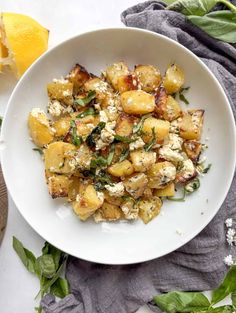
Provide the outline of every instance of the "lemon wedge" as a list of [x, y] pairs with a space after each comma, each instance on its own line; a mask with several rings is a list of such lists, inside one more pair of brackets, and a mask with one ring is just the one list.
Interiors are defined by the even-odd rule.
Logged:
[[46, 51], [48, 47], [48, 43], [49, 31], [42, 26], [36, 21], [30, 17], [25, 15], [14, 13], [2, 13], [0, 19], [0, 32], [1, 36], [0, 41], [0, 66], [5, 65], [9, 65], [14, 72], [18, 79], [26, 70], [40, 55]]

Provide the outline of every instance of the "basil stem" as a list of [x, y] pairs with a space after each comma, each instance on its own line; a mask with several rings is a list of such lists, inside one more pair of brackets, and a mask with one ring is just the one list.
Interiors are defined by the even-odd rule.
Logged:
[[90, 115], [95, 116], [97, 114], [94, 108], [89, 108], [89, 109], [77, 115], [76, 118], [84, 118], [85, 116], [89, 116]]
[[91, 102], [96, 96], [96, 92], [94, 91], [89, 91], [87, 96], [83, 98], [78, 98], [74, 100], [74, 104], [76, 105], [85, 106]]

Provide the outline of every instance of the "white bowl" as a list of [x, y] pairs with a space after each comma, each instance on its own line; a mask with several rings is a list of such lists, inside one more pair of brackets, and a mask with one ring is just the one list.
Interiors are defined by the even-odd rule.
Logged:
[[[2, 163], [5, 180], [14, 202], [25, 219], [40, 235], [52, 244], [64, 251], [79, 258], [95, 262], [110, 264], [124, 264], [135, 263], [150, 260], [164, 255], [173, 251], [189, 241], [195, 236], [207, 225], [217, 212], [226, 196], [232, 180], [235, 167], [235, 132], [233, 115], [228, 101], [221, 86], [213, 75], [201, 61], [188, 50], [176, 42], [165, 37], [148, 31], [131, 28], [97, 30], [79, 35], [64, 42], [46, 53], [36, 61], [18, 83], [9, 101], [2, 129], [2, 139], [5, 145], [2, 154]], [[191, 102], [190, 108], [201, 108], [205, 110], [205, 120], [202, 141], [209, 137], [209, 148], [206, 153], [209, 163], [212, 163], [212, 170], [201, 180], [201, 189], [188, 197], [186, 201], [182, 203], [166, 201], [160, 215], [146, 226], [140, 221], [130, 223], [124, 222], [96, 224], [92, 221], [82, 222], [74, 215], [71, 208], [62, 200], [52, 200], [48, 193], [44, 176], [44, 165], [37, 152], [31, 151], [34, 146], [30, 140], [27, 125], [27, 117], [30, 110], [34, 107], [39, 107], [46, 110], [47, 103], [46, 84], [52, 80], [66, 74], [75, 63], [79, 63], [83, 65], [91, 72], [99, 74], [107, 65], [123, 59], [130, 67], [136, 64], [152, 64], [158, 66], [163, 73], [168, 64], [174, 61], [184, 69], [186, 76], [186, 85], [191, 86], [188, 96]]]

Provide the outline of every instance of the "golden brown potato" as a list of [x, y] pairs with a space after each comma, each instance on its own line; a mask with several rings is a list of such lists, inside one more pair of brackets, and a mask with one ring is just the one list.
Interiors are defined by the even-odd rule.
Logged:
[[171, 163], [167, 161], [163, 161], [165, 162], [160, 162], [153, 164], [147, 173], [149, 181], [148, 183], [148, 187], [158, 189], [165, 188], [169, 183], [175, 179], [176, 175], [176, 170], [175, 166]]
[[80, 193], [81, 193], [86, 189], [82, 187], [86, 185], [81, 184], [81, 181], [79, 177], [75, 177], [73, 176], [70, 178], [71, 182], [69, 186], [68, 195], [68, 201], [72, 201], [76, 200], [76, 196]]
[[57, 120], [53, 123], [53, 127], [55, 130], [55, 137], [61, 137], [66, 136], [70, 128], [70, 124], [71, 118], [70, 116], [65, 116], [67, 117], [63, 117]]
[[62, 142], [58, 141], [60, 142], [54, 142], [48, 145], [48, 146], [45, 150], [44, 154], [45, 162], [45, 169], [48, 170], [53, 173], [69, 174], [69, 173], [73, 172], [74, 168], [71, 167], [70, 160], [71, 159], [68, 154], [68, 153], [72, 152], [76, 150], [75, 146], [71, 144]]
[[117, 90], [121, 93], [125, 92], [126, 91], [133, 90], [137, 90], [138, 88], [138, 84], [139, 84], [138, 80], [136, 76], [132, 74], [128, 74], [130, 75], [126, 75], [118, 77], [117, 82]]
[[189, 158], [195, 163], [198, 161], [202, 148], [202, 144], [200, 142], [193, 140], [188, 140], [184, 142], [183, 146], [184, 150]]
[[173, 183], [168, 184], [166, 187], [165, 187], [162, 189], [155, 189], [154, 192], [154, 196], [161, 197], [171, 197], [175, 195], [175, 184]]
[[54, 198], [63, 197], [67, 197], [68, 195], [69, 189], [71, 182], [71, 181], [68, 176], [62, 175], [56, 175], [54, 174], [48, 178], [48, 188], [49, 192], [53, 199]]
[[150, 221], [160, 213], [160, 208], [161, 210], [162, 203], [161, 199], [157, 197], [153, 197], [152, 199], [143, 199], [139, 201], [138, 201], [137, 205], [139, 209], [139, 215], [145, 224], [149, 223]]
[[129, 198], [125, 200], [124, 200], [121, 206], [121, 209], [124, 215], [125, 219], [129, 220], [133, 220], [138, 218], [138, 215], [139, 211], [138, 207], [135, 202], [134, 199], [130, 198]]
[[104, 192], [103, 190], [104, 196], [105, 201], [109, 203], [114, 205], [119, 206], [121, 205], [123, 200], [122, 199], [121, 197], [117, 197], [111, 196], [107, 190], [105, 190]]
[[123, 183], [127, 192], [135, 199], [139, 198], [143, 193], [147, 185], [148, 181], [147, 176], [143, 173], [137, 173], [139, 174], [134, 174], [130, 177], [124, 180]]
[[133, 165], [132, 165], [130, 161], [126, 160], [123, 161], [118, 163], [116, 163], [112, 165], [108, 168], [108, 173], [116, 177], [120, 177], [127, 176], [131, 175], [134, 171]]
[[99, 78], [95, 77], [94, 77], [85, 82], [84, 87], [84, 88], [86, 91], [90, 91], [92, 90], [96, 91], [96, 98], [100, 101], [106, 100], [105, 99], [107, 96], [108, 98], [108, 93], [111, 91], [109, 86], [106, 82]]
[[189, 159], [185, 160], [182, 163], [181, 169], [177, 172], [175, 181], [178, 183], [185, 183], [191, 180], [197, 176], [197, 172], [192, 161]]
[[153, 189], [152, 189], [148, 187], [146, 187], [144, 191], [142, 196], [144, 199], [148, 199], [152, 197], [153, 195]]
[[73, 104], [73, 96], [72, 98], [73, 90], [73, 85], [71, 82], [67, 81], [55, 81], [57, 82], [48, 83], [47, 85], [47, 89], [48, 95], [50, 99], [55, 100], [61, 101], [66, 104], [69, 105]]
[[100, 209], [96, 211], [93, 217], [94, 217], [95, 222], [109, 221], [113, 221], [121, 219], [123, 217], [122, 210], [117, 206], [113, 204], [111, 204], [105, 201]]
[[127, 91], [121, 94], [121, 104], [123, 109], [125, 113], [137, 115], [141, 115], [153, 112], [155, 108], [155, 99], [153, 95], [149, 94], [144, 91], [140, 90], [133, 90], [131, 91]]
[[143, 150], [136, 150], [130, 153], [130, 158], [133, 165], [135, 171], [138, 172], [144, 172], [148, 170], [156, 161], [156, 153], [154, 152], [147, 152]]
[[106, 77], [107, 79], [111, 84], [115, 90], [119, 90], [118, 87], [118, 81], [119, 77], [128, 75], [129, 73], [129, 71], [127, 65], [123, 62], [117, 62], [119, 63], [114, 63], [114, 64], [108, 67], [107, 66], [106, 73]]
[[133, 116], [123, 113], [121, 113], [118, 118], [117, 121], [115, 129], [116, 134], [120, 136], [127, 136], [127, 137], [131, 135], [133, 131], [134, 122], [136, 121], [136, 118]]
[[189, 110], [183, 114], [183, 117], [179, 125], [180, 131], [180, 136], [185, 139], [190, 140], [200, 140], [201, 136], [203, 122], [204, 110], [197, 109], [195, 110]]
[[162, 143], [165, 138], [168, 137], [170, 124], [168, 121], [166, 121], [154, 118], [155, 117], [149, 117], [144, 120], [142, 129], [143, 133], [142, 138], [145, 142], [149, 142], [153, 137], [153, 131], [154, 133], [156, 138], [156, 142], [158, 143]]
[[129, 148], [129, 144], [121, 142], [120, 142], [115, 145], [115, 152], [113, 158], [112, 163], [116, 163], [120, 161], [119, 160], [121, 156], [122, 153], [127, 152], [128, 148]]
[[28, 124], [30, 135], [33, 141], [36, 145], [41, 147], [53, 141], [53, 136], [54, 134], [49, 124], [49, 121], [46, 115], [42, 110], [38, 109], [33, 109], [29, 115], [28, 120]]
[[90, 79], [91, 76], [90, 75], [84, 67], [79, 64], [76, 64], [72, 69], [68, 75], [68, 79], [73, 85], [73, 92], [76, 96], [81, 87], [83, 86], [86, 81]]
[[165, 89], [168, 94], [172, 94], [178, 92], [183, 85], [184, 83], [184, 73], [183, 71], [179, 66], [175, 64], [171, 64], [167, 69], [163, 80], [163, 84]]
[[151, 92], [155, 90], [160, 85], [161, 79], [161, 75], [159, 70], [155, 67], [151, 65], [137, 65], [136, 67], [135, 65], [135, 70], [134, 72], [137, 76], [140, 82], [141, 88], [143, 90], [147, 92]]
[[172, 121], [178, 118], [181, 114], [181, 109], [178, 103], [171, 95], [167, 95], [165, 90], [162, 86], [161, 88], [159, 88], [155, 95], [155, 100], [156, 104], [155, 113], [156, 111], [158, 117], [162, 119], [164, 119], [171, 122]]
[[99, 208], [102, 206], [104, 200], [103, 197], [100, 197], [100, 193], [96, 192], [96, 191], [92, 185], [88, 185], [84, 191], [84, 192], [80, 194], [76, 197], [76, 201], [72, 203], [74, 211], [79, 217], [81, 220], [85, 220], [90, 216]]

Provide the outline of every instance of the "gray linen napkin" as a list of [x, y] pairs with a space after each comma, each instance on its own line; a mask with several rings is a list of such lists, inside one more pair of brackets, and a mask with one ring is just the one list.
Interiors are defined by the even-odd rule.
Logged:
[[[216, 287], [225, 274], [226, 269], [222, 259], [231, 252], [225, 242], [225, 233], [224, 222], [227, 217], [236, 217], [236, 177], [230, 191], [219, 212], [208, 226], [195, 238], [183, 247], [172, 253], [161, 258], [140, 264], [125, 266], [111, 266], [92, 263], [69, 257], [66, 270], [66, 276], [70, 284], [72, 294], [57, 303], [52, 295], [45, 296], [41, 303], [45, 313], [129, 313], [134, 312], [147, 302], [153, 311], [158, 311], [151, 302], [154, 295], [171, 290], [208, 290]], [[149, 1], [137, 5], [124, 11], [121, 17], [124, 25], [148, 29], [167, 36], [179, 42], [199, 56], [215, 75], [223, 87], [231, 103], [235, 115], [236, 117], [236, 46], [214, 40], [204, 33], [187, 22], [184, 16], [175, 12], [163, 10], [165, 6], [162, 2], [154, 1]]]

